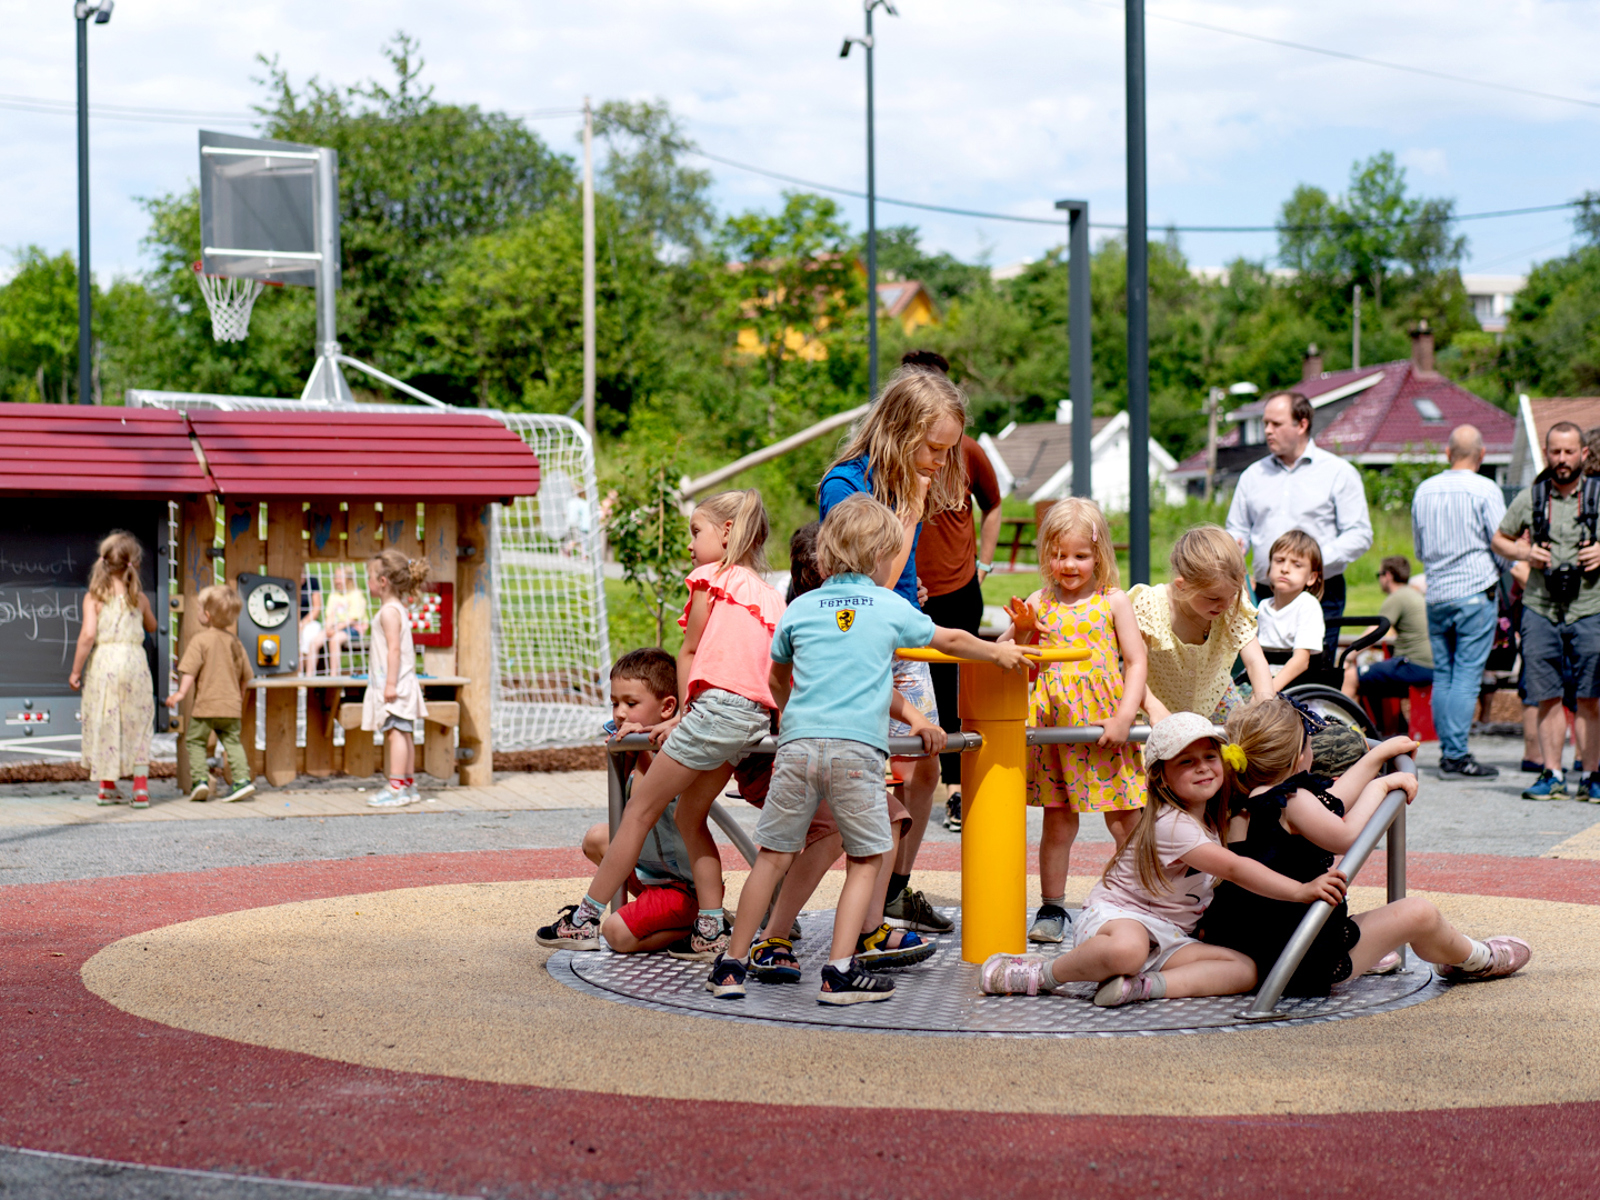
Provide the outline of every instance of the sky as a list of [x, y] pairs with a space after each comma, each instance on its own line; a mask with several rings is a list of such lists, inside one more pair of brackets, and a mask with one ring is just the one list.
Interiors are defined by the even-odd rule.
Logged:
[[[276, 55], [297, 83], [313, 75], [338, 84], [389, 76], [381, 46], [399, 29], [417, 38], [437, 98], [511, 112], [577, 108], [583, 100], [664, 98], [701, 148], [728, 159], [845, 188], [865, 188], [864, 68], [860, 48], [840, 59], [842, 37], [862, 33], [861, 0], [618, 0], [606, 5], [475, 0], [267, 0], [240, 6], [181, 0], [119, 0], [110, 23], [89, 26], [90, 104], [202, 111], [161, 121], [91, 118], [92, 259], [97, 277], [140, 270], [146, 220], [138, 199], [184, 189], [196, 178], [198, 128], [247, 132], [251, 106], [262, 98], [256, 54]], [[1583, 0], [1343, 0], [1338, 4], [1157, 0], [1146, 6], [1150, 225], [1269, 225], [1297, 183], [1342, 191], [1354, 162], [1386, 149], [1397, 154], [1414, 193], [1455, 198], [1460, 214], [1559, 203], [1600, 185], [1593, 147], [1600, 128], [1600, 23]], [[1094, 223], [1121, 224], [1126, 214], [1123, 6], [1110, 0], [898, 0], [899, 16], [876, 15], [877, 181], [881, 196], [1050, 220], [1057, 198], [1088, 198]], [[77, 247], [74, 37], [71, 0], [0, 0], [0, 251], [38, 243], [52, 253]], [[918, 224], [926, 247], [998, 266], [1036, 257], [1065, 238], [1059, 228], [903, 209], [879, 200], [879, 225]], [[1469, 272], [1516, 274], [1570, 246], [1570, 214], [1558, 212], [1467, 222]], [[709, 161], [720, 212], [775, 208], [787, 184]], [[1180, 245], [1197, 267], [1274, 254], [1272, 233], [1184, 233]], [[1578, 99], [1572, 104], [1367, 65], [1239, 36], [1240, 32]], [[557, 151], [578, 154], [578, 118], [563, 115], [529, 121]], [[865, 203], [842, 198], [848, 220], [864, 228]]]

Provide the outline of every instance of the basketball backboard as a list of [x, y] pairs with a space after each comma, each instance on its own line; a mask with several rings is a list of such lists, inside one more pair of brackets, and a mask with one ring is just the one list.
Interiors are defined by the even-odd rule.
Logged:
[[[337, 152], [314, 146], [200, 130], [200, 187], [202, 238], [202, 269], [208, 274], [304, 286], [317, 286], [320, 278], [338, 286], [339, 240], [337, 213]], [[329, 272], [318, 276], [326, 254]]]

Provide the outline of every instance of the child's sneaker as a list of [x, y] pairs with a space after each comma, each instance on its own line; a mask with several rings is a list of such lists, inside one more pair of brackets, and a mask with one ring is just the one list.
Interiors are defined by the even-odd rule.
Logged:
[[1038, 955], [1012, 955], [997, 953], [985, 960], [980, 970], [980, 988], [987, 995], [1035, 995], [1053, 990], [1056, 985], [1048, 973], [1048, 960]]
[[817, 997], [818, 1003], [832, 1005], [848, 1005], [857, 1003], [886, 1001], [894, 996], [895, 986], [888, 980], [864, 970], [860, 963], [852, 958], [847, 971], [841, 971], [829, 964], [823, 967], [821, 988]]
[[947, 798], [944, 826], [947, 831], [954, 832], [960, 832], [962, 825], [962, 812], [961, 797], [959, 792], [953, 792]]
[[1044, 903], [1038, 909], [1033, 923], [1026, 934], [1029, 942], [1045, 944], [1058, 944], [1064, 941], [1066, 932], [1071, 928], [1071, 919], [1064, 907], [1051, 903]]
[[1140, 973], [1132, 976], [1116, 976], [1103, 983], [1094, 996], [1093, 1003], [1099, 1007], [1117, 1007], [1130, 1003], [1163, 998], [1165, 994], [1165, 987], [1156, 975]]
[[1580, 788], [1578, 794], [1574, 799], [1585, 800], [1591, 803], [1600, 804], [1600, 771], [1590, 774], [1585, 782]]
[[578, 910], [578, 905], [569, 905], [561, 909], [553, 923], [536, 929], [536, 940], [540, 945], [552, 948], [579, 951], [597, 951], [600, 947], [600, 928], [597, 920], [578, 923], [573, 919]]
[[414, 798], [402, 783], [397, 786], [393, 781], [383, 787], [379, 792], [367, 801], [368, 806], [376, 808], [394, 808], [403, 807], [413, 802]]
[[667, 951], [671, 957], [684, 961], [711, 962], [717, 959], [726, 949], [731, 937], [731, 926], [724, 920], [715, 936], [709, 938], [703, 935], [698, 928], [694, 929], [689, 936], [687, 949], [676, 948], [682, 944], [677, 942]]
[[745, 979], [746, 971], [744, 964], [719, 953], [716, 957], [712, 970], [704, 986], [715, 997], [721, 999], [741, 999], [746, 995]]
[[256, 792], [256, 788], [253, 782], [247, 781], [232, 786], [222, 798], [223, 802], [231, 803], [246, 800], [253, 796]]
[[[936, 952], [937, 946], [934, 942], [921, 940], [916, 933], [908, 930], [894, 930], [886, 922], [876, 930], [858, 936], [855, 957], [863, 969], [873, 971], [896, 969], [911, 966], [926, 960]], [[900, 934], [900, 943], [896, 948], [888, 945], [896, 933]]]
[[797, 983], [801, 980], [801, 972], [790, 939], [778, 937], [768, 937], [751, 948], [748, 974], [759, 982], [772, 984]]
[[192, 789], [189, 795], [190, 802], [205, 802], [210, 800], [212, 793], [212, 783], [208, 780], [196, 784]]
[[1548, 769], [1543, 769], [1538, 779], [1521, 793], [1522, 799], [1533, 800], [1562, 799], [1566, 797], [1566, 787], [1563, 777]]
[[1531, 946], [1523, 939], [1507, 936], [1487, 938], [1485, 942], [1490, 951], [1490, 963], [1475, 971], [1466, 971], [1458, 966], [1442, 965], [1435, 968], [1442, 978], [1453, 983], [1478, 981], [1511, 975], [1526, 965], [1531, 958]]
[[953, 922], [936, 911], [922, 892], [907, 887], [885, 905], [884, 914], [886, 922], [892, 927], [939, 934], [952, 932]]

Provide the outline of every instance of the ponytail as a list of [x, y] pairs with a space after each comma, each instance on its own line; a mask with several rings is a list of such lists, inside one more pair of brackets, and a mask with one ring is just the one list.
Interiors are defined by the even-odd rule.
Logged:
[[731, 566], [739, 565], [761, 574], [767, 569], [763, 550], [771, 530], [760, 493], [755, 488], [744, 491], [729, 491], [716, 494], [697, 506], [697, 511], [719, 524], [731, 521], [726, 547], [717, 573], [721, 573]]
[[89, 594], [101, 603], [109, 603], [114, 593], [112, 583], [115, 578], [123, 582], [128, 607], [137, 610], [142, 592], [140, 580], [140, 568], [142, 564], [142, 547], [136, 538], [126, 531], [116, 530], [105, 537], [98, 546], [98, 557], [92, 568], [88, 588]]
[[372, 557], [377, 565], [380, 575], [387, 580], [396, 597], [406, 603], [421, 592], [429, 577], [430, 567], [427, 560], [410, 558], [397, 548], [389, 547]]

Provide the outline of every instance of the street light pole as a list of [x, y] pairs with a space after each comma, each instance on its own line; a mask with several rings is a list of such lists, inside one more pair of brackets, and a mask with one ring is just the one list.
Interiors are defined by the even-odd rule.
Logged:
[[1150, 582], [1148, 273], [1144, 26], [1143, 0], [1126, 0], [1127, 194], [1127, 356], [1130, 456], [1129, 523], [1129, 569], [1133, 584]]
[[899, 16], [890, 0], [863, 0], [865, 19], [865, 36], [861, 38], [845, 38], [839, 57], [848, 57], [853, 44], [863, 45], [866, 58], [866, 138], [867, 160], [867, 287], [869, 362], [869, 397], [875, 397], [878, 389], [878, 323], [875, 197], [874, 65], [873, 11], [881, 5], [890, 16]]
[[1092, 401], [1091, 316], [1089, 237], [1089, 206], [1087, 200], [1059, 200], [1055, 208], [1069, 213], [1069, 379], [1072, 419], [1072, 495], [1087, 498], [1092, 497], [1091, 441]]
[[89, 197], [87, 45], [87, 22], [92, 15], [96, 24], [106, 24], [110, 19], [114, 0], [104, 0], [96, 5], [80, 1], [73, 7], [76, 24], [79, 241], [78, 262], [78, 310], [79, 404], [92, 404], [92, 362]]

